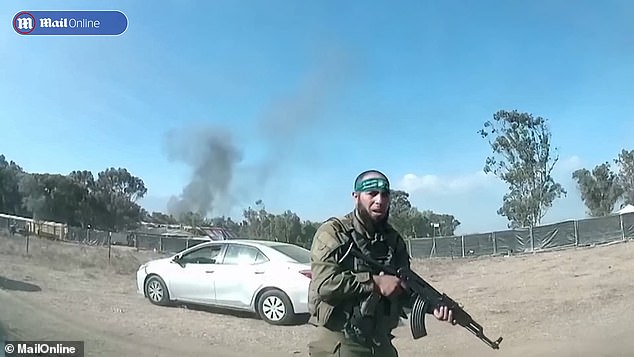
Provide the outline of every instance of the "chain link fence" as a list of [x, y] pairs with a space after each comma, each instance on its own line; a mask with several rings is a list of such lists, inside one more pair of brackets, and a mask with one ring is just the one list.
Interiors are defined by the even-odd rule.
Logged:
[[[634, 239], [634, 212], [618, 215], [567, 221], [524, 229], [514, 229], [484, 233], [445, 237], [413, 238], [407, 240], [408, 249], [413, 258], [423, 259], [437, 257], [468, 257], [521, 254], [557, 248], [593, 245]], [[111, 232], [67, 226], [59, 223], [36, 221], [31, 219], [0, 214], [0, 230], [12, 235], [21, 235], [27, 237], [31, 235], [57, 240], [95, 246], [122, 246], [133, 247], [139, 250], [149, 250], [162, 253], [175, 253], [211, 239], [206, 237], [171, 236], [143, 231], [119, 232]], [[307, 249], [309, 244], [303, 244]]]
[[538, 226], [522, 229], [513, 229], [486, 233], [444, 237], [420, 238], [412, 238], [407, 241], [410, 254], [413, 258], [454, 257], [505, 255], [519, 254], [559, 248], [594, 245], [634, 239], [634, 213], [624, 214], [578, 220], [570, 220], [548, 225]]
[[36, 237], [84, 245], [112, 247], [113, 246], [122, 246], [162, 253], [175, 253], [185, 249], [210, 240], [208, 237], [167, 236], [163, 234], [141, 231], [119, 232], [113, 232], [75, 227], [70, 227], [66, 225], [54, 222], [39, 221], [28, 218], [0, 214], [0, 232], [12, 236], [23, 236], [26, 242], [26, 254], [29, 248], [29, 237]]

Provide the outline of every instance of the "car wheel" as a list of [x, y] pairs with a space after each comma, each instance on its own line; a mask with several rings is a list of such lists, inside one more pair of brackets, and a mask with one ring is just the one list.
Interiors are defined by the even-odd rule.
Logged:
[[293, 308], [290, 300], [285, 293], [279, 290], [268, 290], [261, 295], [258, 301], [258, 313], [261, 318], [268, 323], [275, 325], [281, 325], [290, 322], [294, 316]]
[[163, 280], [157, 275], [152, 275], [154, 276], [149, 277], [145, 285], [145, 292], [147, 297], [151, 303], [157, 305], [161, 306], [165, 306], [169, 304], [169, 293], [165, 284]]

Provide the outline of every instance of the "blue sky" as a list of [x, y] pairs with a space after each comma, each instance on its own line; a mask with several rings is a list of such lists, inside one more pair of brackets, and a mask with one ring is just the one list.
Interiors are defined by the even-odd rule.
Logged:
[[[459, 233], [481, 232], [505, 228], [506, 220], [496, 214], [506, 187], [500, 180], [480, 173], [490, 148], [476, 132], [498, 109], [517, 110], [549, 118], [560, 160], [554, 174], [569, 192], [567, 198], [556, 201], [543, 222], [585, 217], [585, 210], [570, 175], [576, 169], [614, 159], [622, 148], [630, 149], [634, 125], [634, 24], [634, 2], [540, 1], [527, 2], [485, 1], [385, 2], [195, 1], [4, 1], [1, 5], [0, 55], [0, 151], [30, 172], [68, 173], [79, 168], [96, 173], [108, 167], [124, 167], [143, 179], [149, 191], [142, 203], [148, 210], [165, 210], [169, 197], [180, 194], [192, 175], [192, 166], [169, 158], [166, 141], [168, 131], [179, 130], [194, 150], [197, 134], [210, 130], [231, 141], [240, 159], [231, 167], [231, 198], [215, 204], [217, 214], [239, 215], [242, 209], [262, 198], [268, 210], [279, 213], [289, 208], [305, 219], [319, 220], [348, 211], [352, 206], [350, 192], [355, 175], [369, 167], [384, 170], [396, 188], [407, 189], [415, 206], [455, 215], [462, 223]], [[120, 37], [26, 37], [15, 34], [10, 21], [19, 10], [115, 9], [123, 11], [130, 21], [127, 31]], [[254, 179], [264, 166], [271, 166], [267, 181]]]

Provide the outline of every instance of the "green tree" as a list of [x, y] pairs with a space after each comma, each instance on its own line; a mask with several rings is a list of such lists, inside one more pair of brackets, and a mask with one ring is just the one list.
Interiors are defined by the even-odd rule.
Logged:
[[308, 220], [302, 221], [297, 214], [289, 210], [287, 210], [281, 214], [274, 214], [266, 211], [263, 201], [259, 200], [255, 202], [257, 208], [249, 207], [243, 211], [243, 219], [242, 223], [237, 230], [242, 237], [253, 239], [280, 241], [298, 245], [309, 248], [312, 243], [313, 237], [321, 223], [313, 222]]
[[13, 161], [7, 161], [4, 155], [0, 154], [0, 212], [16, 215], [21, 215], [26, 213], [26, 210], [23, 204], [22, 196], [19, 189], [20, 182], [26, 174], [20, 166]]
[[142, 180], [138, 177], [134, 176], [124, 168], [109, 168], [98, 173], [95, 192], [95, 211], [100, 219], [97, 225], [103, 229], [118, 230], [135, 227], [141, 220], [142, 216], [142, 208], [135, 202], [146, 194], [147, 190]]
[[[427, 237], [435, 235], [452, 236], [460, 223], [453, 215], [443, 214], [438, 214], [428, 210], [423, 212], [419, 211], [415, 206], [414, 208], [409, 200], [409, 193], [401, 190], [391, 190], [390, 215], [390, 224], [405, 237]], [[435, 229], [433, 225], [435, 223], [439, 224], [439, 229]]]
[[[412, 206], [409, 200], [409, 193], [401, 190], [391, 190], [390, 197], [391, 195], [390, 206], [390, 224], [404, 236], [414, 236], [417, 232], [413, 222], [413, 215], [418, 210], [412, 210]], [[419, 229], [418, 233], [422, 233]]]
[[266, 211], [261, 201], [257, 201], [256, 205], [261, 207], [256, 209], [249, 207], [243, 211], [243, 215], [244, 219], [243, 224], [244, 227], [242, 233], [249, 238], [254, 239], [272, 240], [271, 234], [272, 232], [272, 227], [274, 216]]
[[503, 196], [503, 204], [496, 213], [506, 217], [510, 222], [508, 227], [522, 227], [538, 225], [547, 211], [551, 207], [554, 200], [566, 195], [566, 190], [552, 178], [552, 171], [558, 160], [558, 155], [554, 153], [551, 147], [551, 133], [547, 123], [547, 119], [527, 113], [521, 113], [515, 110], [511, 111], [500, 110], [493, 115], [493, 121], [485, 121], [483, 129], [478, 131], [482, 138], [487, 138], [493, 152], [492, 156], [487, 157], [484, 167], [486, 174], [491, 172], [508, 184], [509, 192]]
[[135, 202], [146, 194], [147, 190], [142, 179], [132, 175], [126, 168], [108, 168], [98, 174], [97, 185], [103, 190], [114, 195], [122, 197], [131, 202]]
[[313, 239], [318, 229], [322, 222], [311, 222], [310, 220], [306, 220], [302, 222], [301, 236], [301, 240], [297, 244], [307, 249], [311, 247]]
[[398, 216], [408, 213], [412, 206], [409, 200], [409, 193], [401, 190], [391, 190], [390, 195], [390, 214]]
[[79, 220], [80, 208], [79, 203], [85, 195], [82, 187], [77, 184], [67, 176], [56, 174], [29, 174], [23, 176], [20, 182], [19, 189], [25, 208], [32, 213], [33, 218], [40, 220], [47, 220], [61, 222], [73, 225], [79, 225]]
[[619, 167], [618, 176], [618, 180], [619, 184], [623, 190], [622, 198], [625, 204], [634, 204], [634, 150], [626, 151], [628, 150], [623, 149], [619, 155], [615, 162]]
[[591, 172], [584, 168], [573, 171], [572, 178], [576, 180], [582, 199], [588, 210], [589, 215], [594, 217], [605, 216], [612, 213], [616, 202], [623, 195], [623, 190], [618, 182], [616, 173], [613, 173], [608, 162], [596, 166]]
[[24, 206], [32, 218], [38, 220], [48, 220], [52, 219], [51, 215], [52, 211], [50, 194], [51, 188], [46, 186], [45, 179], [45, 175], [39, 174], [30, 174], [23, 176], [19, 183], [19, 192], [22, 198]]
[[85, 170], [77, 170], [72, 172], [68, 175], [71, 181], [80, 188], [82, 193], [78, 201], [76, 202], [77, 206], [77, 220], [83, 229], [89, 225], [94, 226], [100, 219], [97, 217], [99, 204], [97, 200], [97, 186], [92, 172]]

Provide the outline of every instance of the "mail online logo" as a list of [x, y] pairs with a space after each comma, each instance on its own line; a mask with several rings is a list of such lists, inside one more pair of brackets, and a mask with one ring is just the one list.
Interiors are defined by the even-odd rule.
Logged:
[[118, 36], [125, 32], [128, 26], [128, 21], [127, 16], [120, 11], [108, 10], [60, 10], [58, 11], [52, 10], [46, 11], [22, 11], [17, 13], [13, 18], [12, 24], [15, 31], [20, 35], [26, 36], [47, 35], [63, 35], [78, 36], [82, 35], [97, 36]]
[[28, 12], [20, 12], [14, 17], [13, 22], [13, 26], [16, 32], [23, 34], [29, 34], [36, 28], [37, 24], [36, 20], [34, 16]]

